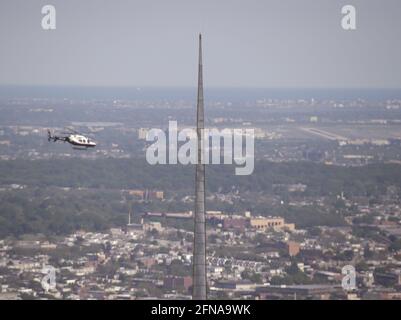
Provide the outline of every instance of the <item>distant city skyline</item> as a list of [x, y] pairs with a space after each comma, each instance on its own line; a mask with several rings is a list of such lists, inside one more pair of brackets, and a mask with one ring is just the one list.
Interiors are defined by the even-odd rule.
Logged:
[[[384, 3], [377, 0], [271, 0], [255, 0], [247, 2], [235, 0], [210, 1], [158, 0], [78, 1], [6, 0], [0, 2], [0, 85], [37, 85], [167, 87], [196, 87], [196, 38], [200, 31], [205, 36], [204, 55], [208, 62], [204, 83], [205, 87], [311, 88], [401, 88], [401, 44], [399, 40], [401, 1], [389, 0]], [[348, 4], [355, 5], [357, 12], [357, 30], [347, 32], [341, 28], [341, 7]], [[43, 30], [41, 26], [42, 17], [41, 8], [49, 3], [56, 7], [57, 30]]]

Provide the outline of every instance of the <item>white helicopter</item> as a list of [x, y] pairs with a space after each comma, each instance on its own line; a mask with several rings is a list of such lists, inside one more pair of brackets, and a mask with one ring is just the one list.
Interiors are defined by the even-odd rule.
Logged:
[[51, 141], [55, 142], [60, 141], [67, 142], [72, 145], [74, 149], [82, 150], [86, 150], [86, 149], [95, 147], [96, 143], [85, 136], [79, 133], [78, 132], [68, 128], [65, 128], [71, 132], [63, 133], [67, 135], [62, 136], [52, 135], [50, 130], [49, 129], [47, 130], [48, 134], [48, 139], [49, 143]]

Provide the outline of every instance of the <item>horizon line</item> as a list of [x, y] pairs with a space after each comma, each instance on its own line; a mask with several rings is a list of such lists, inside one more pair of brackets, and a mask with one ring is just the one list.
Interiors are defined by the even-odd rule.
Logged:
[[[302, 87], [288, 86], [260, 86], [238, 85], [233, 86], [227, 85], [212, 85], [207, 87], [210, 89], [263, 89], [286, 90], [359, 90], [401, 90], [401, 85], [397, 87], [363, 86], [342, 87], [340, 86], [306, 86]], [[90, 85], [60, 84], [0, 84], [0, 87], [18, 87], [22, 88], [26, 87], [39, 88], [49, 87], [60, 88], [105, 88], [116, 89], [121, 88], [144, 89], [154, 88], [157, 89], [197, 89], [196, 85], [192, 86], [186, 85]]]

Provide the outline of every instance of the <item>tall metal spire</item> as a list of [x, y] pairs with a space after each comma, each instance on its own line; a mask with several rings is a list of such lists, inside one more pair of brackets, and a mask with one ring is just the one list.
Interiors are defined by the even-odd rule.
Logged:
[[205, 208], [205, 165], [203, 161], [204, 151], [204, 138], [203, 134], [204, 124], [204, 109], [203, 86], [202, 61], [202, 51], [201, 34], [199, 34], [199, 54], [198, 77], [197, 115], [197, 127], [198, 147], [195, 182], [195, 203], [194, 226], [193, 266], [193, 300], [207, 300], [207, 295], [206, 253]]

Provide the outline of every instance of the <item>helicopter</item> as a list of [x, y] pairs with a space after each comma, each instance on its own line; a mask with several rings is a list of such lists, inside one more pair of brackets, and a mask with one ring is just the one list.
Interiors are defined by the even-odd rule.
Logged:
[[85, 136], [74, 130], [68, 128], [66, 129], [70, 132], [63, 133], [61, 133], [66, 135], [61, 136], [53, 135], [49, 129], [47, 131], [48, 135], [48, 139], [49, 143], [51, 141], [55, 142], [60, 141], [67, 142], [72, 145], [74, 149], [82, 150], [86, 150], [86, 149], [95, 147], [96, 143]]

